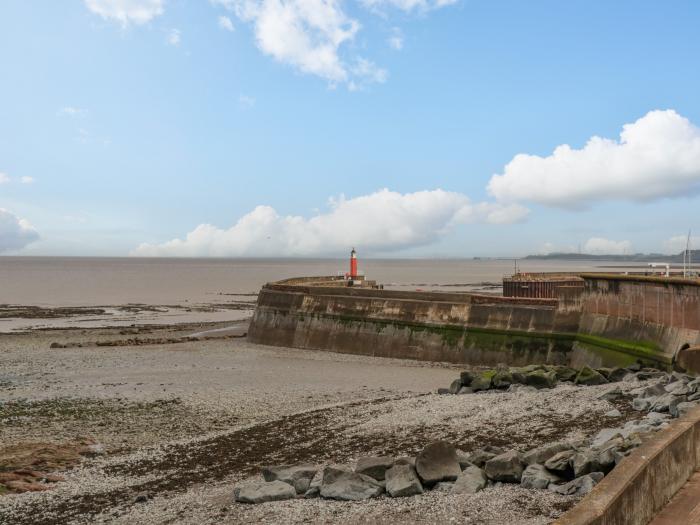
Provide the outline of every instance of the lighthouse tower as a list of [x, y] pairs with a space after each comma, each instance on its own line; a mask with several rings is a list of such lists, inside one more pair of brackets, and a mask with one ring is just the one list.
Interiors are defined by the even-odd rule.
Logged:
[[349, 275], [350, 279], [356, 279], [358, 275], [357, 264], [357, 257], [356, 250], [353, 248], [350, 255], [350, 270]]

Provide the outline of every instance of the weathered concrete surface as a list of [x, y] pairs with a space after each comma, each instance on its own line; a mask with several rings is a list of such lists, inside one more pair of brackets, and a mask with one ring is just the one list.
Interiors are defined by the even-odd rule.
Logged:
[[673, 423], [666, 429], [656, 434], [627, 457], [576, 506], [554, 523], [557, 525], [646, 525], [657, 515], [700, 466], [700, 406]]
[[555, 299], [508, 298], [482, 295], [411, 292], [325, 286], [310, 286], [303, 284], [268, 284], [261, 290], [249, 333], [249, 339], [256, 343], [387, 357], [406, 358], [480, 365], [495, 365], [499, 363], [522, 365], [538, 362], [579, 366], [624, 366], [639, 358], [664, 362], [660, 352], [620, 353], [615, 344], [601, 346], [602, 341], [581, 341], [577, 336], [581, 314], [580, 295]]

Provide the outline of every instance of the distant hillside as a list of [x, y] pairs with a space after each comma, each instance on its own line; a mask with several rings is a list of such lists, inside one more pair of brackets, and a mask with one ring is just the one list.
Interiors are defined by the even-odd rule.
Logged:
[[[683, 263], [683, 252], [675, 255], [653, 254], [642, 254], [614, 255], [610, 254], [606, 255], [599, 255], [575, 253], [552, 253], [545, 255], [529, 255], [524, 259], [537, 260], [584, 260], [588, 261], [593, 260], [609, 261], [632, 262], [652, 262]], [[692, 257], [691, 258], [693, 263], [700, 263], [700, 250], [691, 250]]]

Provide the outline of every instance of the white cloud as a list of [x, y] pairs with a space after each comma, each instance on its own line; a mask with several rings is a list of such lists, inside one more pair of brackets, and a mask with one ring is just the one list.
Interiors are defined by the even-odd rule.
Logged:
[[38, 233], [27, 221], [16, 216], [7, 210], [0, 208], [0, 253], [19, 250], [39, 238]]
[[36, 181], [35, 180], [33, 177], [29, 176], [23, 176], [20, 178], [20, 182], [23, 184], [32, 184]]
[[359, 0], [366, 7], [375, 10], [382, 8], [391, 7], [399, 9], [408, 12], [416, 10], [417, 11], [426, 11], [440, 8], [455, 4], [460, 0]]
[[532, 201], [551, 206], [570, 207], [584, 207], [595, 200], [610, 199], [645, 201], [683, 195], [700, 189], [700, 129], [672, 110], [658, 111], [648, 113], [634, 123], [624, 125], [619, 140], [592, 137], [582, 149], [574, 149], [567, 145], [558, 146], [549, 157], [524, 154], [516, 155], [506, 166], [503, 174], [493, 176], [488, 185], [489, 193], [502, 201]]
[[360, 28], [359, 21], [348, 16], [342, 7], [340, 0], [211, 0], [216, 4], [223, 6], [236, 14], [238, 18], [253, 25], [257, 45], [260, 50], [280, 62], [291, 65], [301, 72], [314, 75], [324, 79], [332, 86], [345, 83], [356, 86], [362, 82], [381, 82], [386, 80], [386, 71], [376, 66], [370, 61], [358, 57], [349, 61], [341, 56], [341, 48], [353, 41]]
[[[663, 246], [665, 253], [676, 254], [683, 252], [686, 248], [686, 244], [688, 240], [688, 235], [677, 235], [679, 236], [674, 236], [663, 242]], [[700, 237], [696, 236], [690, 236], [690, 249], [695, 250], [700, 249]]]
[[584, 245], [583, 250], [585, 254], [604, 255], [617, 255], [632, 254], [632, 245], [630, 241], [626, 240], [618, 241], [595, 237], [588, 239]]
[[243, 109], [250, 109], [254, 107], [256, 102], [256, 100], [254, 97], [248, 96], [241, 94], [239, 97], [239, 107]]
[[162, 14], [164, 9], [165, 0], [84, 0], [86, 7], [92, 12], [100, 16], [104, 19], [118, 21], [124, 28], [131, 23], [137, 24], [143, 24]]
[[226, 31], [233, 32], [235, 29], [232, 20], [228, 17], [223, 15], [218, 17], [218, 26], [223, 29], [228, 30]]
[[169, 45], [176, 46], [180, 45], [181, 37], [181, 31], [174, 28], [169, 30], [167, 36], [166, 40]]
[[438, 190], [402, 194], [384, 189], [368, 195], [347, 199], [342, 196], [329, 202], [330, 210], [308, 218], [297, 216], [281, 216], [270, 206], [259, 206], [241, 218], [230, 229], [223, 229], [207, 224], [200, 224], [183, 239], [176, 239], [160, 244], [142, 244], [131, 254], [141, 256], [283, 256], [341, 254], [352, 244], [366, 251], [389, 251], [429, 244], [458, 224], [473, 223], [502, 223], [523, 220], [528, 211], [517, 205], [506, 206], [492, 203], [473, 203], [463, 194]]
[[9, 183], [11, 179], [10, 178], [6, 173], [0, 172], [0, 184], [4, 184]]
[[390, 36], [387, 41], [390, 47], [395, 50], [400, 51], [403, 47], [403, 35], [401, 31], [398, 27], [394, 27]]
[[75, 107], [70, 106], [66, 106], [59, 109], [57, 113], [58, 116], [77, 117], [81, 117], [86, 115], [87, 110]]

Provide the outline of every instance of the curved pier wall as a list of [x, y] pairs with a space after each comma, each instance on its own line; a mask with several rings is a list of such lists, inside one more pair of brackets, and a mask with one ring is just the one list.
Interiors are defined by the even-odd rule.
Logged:
[[581, 317], [579, 329], [580, 333], [627, 341], [645, 342], [656, 347], [669, 356], [676, 357], [681, 349], [700, 345], [700, 281], [639, 276], [584, 274], [584, 290], [580, 300]]
[[249, 340], [261, 344], [316, 349], [357, 354], [484, 365], [507, 364], [518, 365], [540, 362], [560, 364], [603, 366], [626, 365], [647, 354], [619, 353], [616, 342], [576, 336], [581, 316], [580, 294], [554, 299], [503, 298], [498, 296], [390, 291], [360, 288], [279, 284], [267, 284], [260, 292], [258, 303], [249, 331]]

